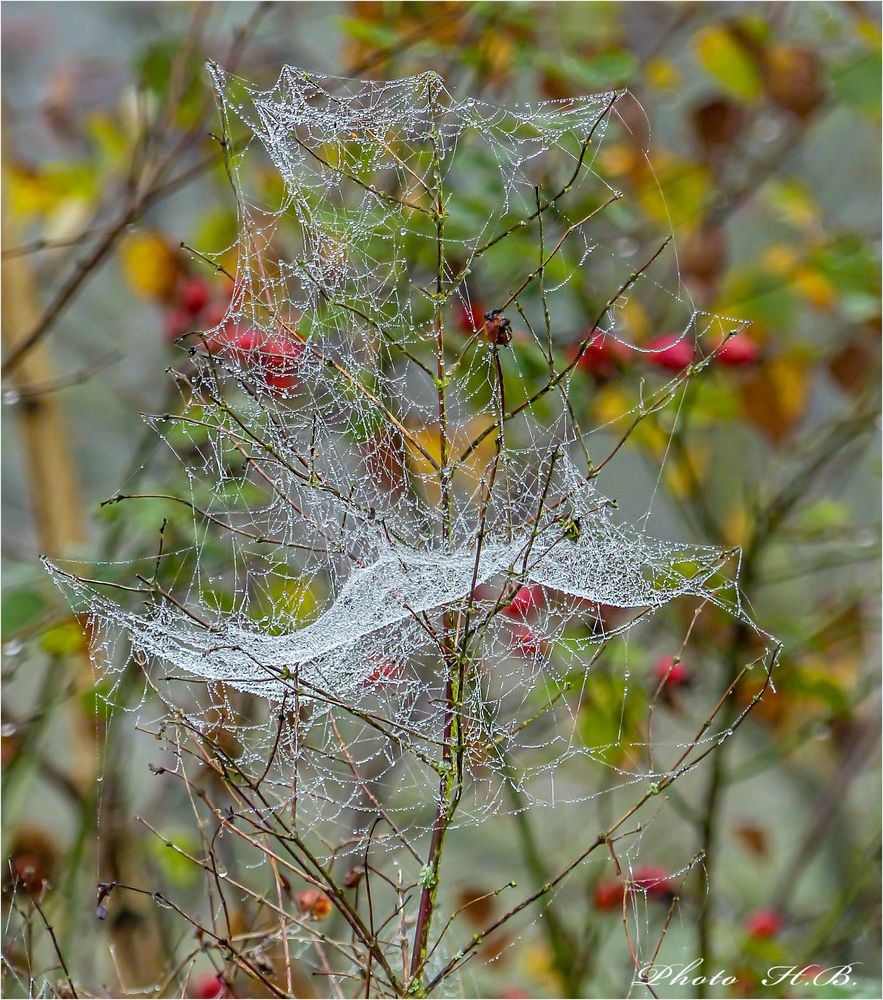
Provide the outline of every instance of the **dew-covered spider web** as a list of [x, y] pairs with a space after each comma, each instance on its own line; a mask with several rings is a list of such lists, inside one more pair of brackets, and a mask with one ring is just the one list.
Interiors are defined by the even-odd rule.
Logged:
[[[640, 752], [615, 755], [579, 721], [601, 654], [613, 641], [676, 600], [726, 610], [754, 628], [738, 597], [738, 553], [661, 540], [625, 522], [597, 484], [628, 431], [678, 398], [692, 372], [703, 370], [738, 323], [699, 312], [679, 283], [673, 246], [658, 232], [625, 252], [615, 235], [624, 199], [604, 178], [602, 149], [617, 121], [618, 93], [502, 109], [452, 95], [434, 72], [386, 83], [344, 80], [285, 68], [272, 88], [260, 91], [211, 64], [221, 115], [221, 136], [239, 218], [237, 243], [206, 255], [230, 280], [230, 306], [214, 327], [182, 337], [179, 408], [147, 418], [184, 466], [187, 487], [176, 500], [192, 515], [193, 545], [148, 554], [117, 579], [139, 594], [123, 593], [53, 567], [57, 580], [91, 618], [93, 651], [103, 668], [120, 671], [133, 657], [147, 677], [141, 721], [158, 725], [164, 705], [199, 733], [235, 732], [232, 755], [281, 801], [296, 800], [299, 822], [330, 829], [338, 822], [363, 835], [381, 802], [400, 828], [429, 829], [441, 773], [455, 769], [462, 796], [455, 823], [511, 807], [505, 787], [516, 787], [525, 805], [589, 798], [595, 785], [556, 787], [556, 778], [571, 760], [604, 770], [606, 785], [645, 784], [657, 774]], [[647, 343], [627, 321], [632, 300], [693, 354], [692, 367], [647, 378], [612, 420], [593, 427], [576, 391], [587, 356], [609, 343], [640, 357]]]

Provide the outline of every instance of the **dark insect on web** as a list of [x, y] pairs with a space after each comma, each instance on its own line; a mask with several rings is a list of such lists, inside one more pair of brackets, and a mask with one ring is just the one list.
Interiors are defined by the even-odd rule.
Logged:
[[495, 310], [485, 313], [485, 334], [489, 342], [499, 346], [507, 346], [511, 343], [512, 337], [512, 328], [510, 320], [501, 314], [501, 310]]

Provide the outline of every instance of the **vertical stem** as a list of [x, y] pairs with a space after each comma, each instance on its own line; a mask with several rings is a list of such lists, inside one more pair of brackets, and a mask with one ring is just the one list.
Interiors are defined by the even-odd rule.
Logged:
[[[549, 883], [550, 875], [546, 867], [538, 841], [522, 796], [515, 784], [515, 778], [508, 755], [504, 755], [503, 760], [507, 791], [512, 802], [513, 816], [525, 863], [537, 890]], [[541, 925], [551, 952], [555, 969], [561, 985], [570, 997], [577, 997], [580, 986], [580, 977], [576, 969], [573, 943], [551, 902], [543, 910]]]
[[[703, 865], [709, 885], [717, 866], [718, 822], [722, 801], [726, 788], [726, 777], [725, 766], [730, 740], [725, 740], [712, 756], [709, 779], [704, 802], [703, 819], [700, 831]], [[698, 916], [696, 929], [698, 954], [707, 968], [713, 963], [713, 927], [715, 915], [715, 897], [709, 893]], [[724, 691], [730, 688], [735, 682], [740, 672], [739, 665], [740, 653], [747, 639], [747, 630], [744, 623], [738, 621], [734, 627], [728, 652], [727, 673], [724, 682]], [[754, 559], [757, 552], [756, 537], [747, 547], [743, 564], [742, 585], [749, 590], [754, 580]], [[724, 729], [729, 728], [739, 712], [732, 697], [723, 708]], [[700, 999], [707, 996], [705, 984], [698, 984], [696, 995]]]
[[[442, 633], [443, 665], [446, 674], [443, 742], [439, 797], [427, 862], [421, 874], [422, 890], [415, 931], [410, 970], [412, 977], [420, 977], [425, 962], [433, 913], [437, 894], [446, 833], [459, 801], [459, 763], [462, 753], [460, 714], [462, 690], [459, 668], [459, 659], [451, 645], [451, 636], [455, 634], [455, 622], [450, 612], [444, 612]], [[442, 312], [444, 298], [445, 238], [445, 211], [438, 129], [434, 122], [429, 136], [432, 145], [433, 211], [436, 233], [436, 286], [433, 306], [436, 356], [436, 373], [440, 450], [440, 468], [439, 472], [442, 521], [443, 544], [448, 551], [453, 543], [453, 501], [449, 476], [450, 445], [447, 424], [446, 391], [447, 379], [444, 360], [444, 326]], [[436, 79], [429, 82], [431, 101], [435, 95]], [[419, 981], [414, 986], [418, 992], [423, 988]]]

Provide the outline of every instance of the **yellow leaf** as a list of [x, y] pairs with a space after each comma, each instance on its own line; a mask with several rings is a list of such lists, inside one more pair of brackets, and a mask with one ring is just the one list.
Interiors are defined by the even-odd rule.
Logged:
[[29, 171], [14, 166], [9, 169], [9, 189], [12, 208], [17, 216], [27, 216], [43, 214], [57, 204], [57, 195], [49, 189], [45, 182], [45, 178], [35, 172]]
[[52, 656], [59, 657], [85, 651], [87, 647], [87, 642], [80, 622], [74, 617], [52, 625], [43, 632], [40, 638], [40, 645], [43, 650]]
[[543, 944], [534, 944], [521, 950], [519, 965], [526, 976], [543, 984], [550, 995], [554, 995], [559, 987], [551, 954], [548, 948]]
[[[707, 445], [701, 443], [691, 447], [690, 460], [692, 471], [688, 470], [686, 466], [669, 457], [664, 470], [666, 485], [673, 496], [681, 500], [687, 499], [696, 493], [697, 480], [700, 486], [705, 477], [709, 462], [709, 450]], [[667, 449], [669, 441], [666, 434], [665, 443], [662, 453]]]
[[125, 238], [120, 248], [121, 261], [124, 275], [129, 285], [135, 293], [146, 298], [168, 299], [173, 292], [178, 275], [180, 262], [178, 256], [164, 239], [158, 233], [150, 231], [141, 231]]
[[26, 169], [19, 166], [12, 166], [9, 171], [10, 197], [13, 211], [19, 216], [48, 215], [69, 201], [88, 202], [94, 193], [94, 177], [89, 167], [48, 165], [39, 171]]
[[762, 265], [764, 269], [779, 275], [791, 275], [800, 262], [800, 256], [794, 248], [783, 244], [773, 244], [764, 251], [762, 257]]
[[477, 48], [485, 62], [489, 79], [495, 79], [504, 74], [511, 67], [514, 49], [513, 39], [509, 35], [505, 35], [500, 32], [488, 31], [481, 33]]
[[868, 43], [871, 48], [878, 51], [883, 41], [883, 37], [879, 25], [869, 18], [861, 17], [858, 22], [858, 33], [861, 38]]
[[646, 341], [651, 336], [651, 325], [650, 320], [644, 308], [634, 299], [629, 299], [624, 302], [619, 311], [620, 321], [623, 326], [623, 336], [636, 344]]
[[126, 154], [129, 144], [128, 136], [109, 115], [97, 112], [88, 117], [87, 124], [87, 131], [103, 157], [109, 165], [117, 164]]
[[639, 171], [644, 161], [639, 151], [632, 144], [622, 143], [613, 143], [603, 148], [600, 155], [604, 170], [614, 176], [623, 176]]
[[[440, 463], [441, 457], [440, 436], [437, 428], [431, 427], [422, 429], [411, 429], [410, 433], [414, 441], [421, 446], [424, 452], [432, 458], [435, 462]], [[420, 475], [430, 475], [434, 471], [428, 459], [414, 447], [408, 447], [406, 451], [416, 473]]]
[[[489, 433], [457, 470], [457, 476], [465, 478], [474, 485], [487, 471], [495, 453], [495, 433]], [[421, 479], [425, 496], [429, 503], [438, 504], [441, 500], [438, 474], [424, 455], [416, 448], [410, 445], [405, 450], [409, 464], [414, 473]], [[489, 417], [476, 419], [449, 431], [449, 463], [453, 461], [489, 424]], [[411, 436], [437, 464], [441, 464], [441, 442], [437, 426], [430, 425], [423, 428], [409, 428]]]
[[767, 186], [766, 197], [770, 204], [781, 218], [786, 222], [798, 228], [807, 229], [819, 222], [819, 212], [818, 207], [809, 191], [800, 184], [792, 181], [774, 181]]
[[744, 545], [749, 540], [752, 524], [752, 520], [744, 506], [740, 505], [729, 513], [722, 525], [725, 543], [730, 546]]
[[753, 100], [761, 94], [762, 82], [758, 67], [750, 55], [734, 36], [727, 29], [716, 26], [709, 26], [696, 34], [693, 41], [694, 54], [704, 70], [733, 95], [745, 101]]
[[603, 426], [619, 420], [629, 409], [631, 404], [624, 393], [612, 383], [598, 389], [593, 399], [592, 412], [592, 417], [596, 424]]
[[781, 357], [767, 362], [745, 380], [741, 387], [744, 414], [746, 418], [776, 442], [782, 440], [798, 422], [805, 411], [808, 394], [807, 364], [805, 360], [793, 357]]
[[660, 427], [658, 423], [653, 422], [652, 417], [640, 421], [635, 427], [631, 435], [633, 442], [651, 453], [656, 459], [661, 460], [665, 454], [670, 440], [669, 434]]
[[799, 269], [793, 278], [793, 286], [814, 306], [821, 309], [833, 308], [837, 301], [837, 292], [827, 277], [820, 271], [808, 265]]
[[638, 191], [639, 200], [646, 213], [655, 220], [667, 225], [671, 224], [678, 228], [689, 226], [699, 221], [704, 215], [709, 186], [709, 173], [704, 165], [680, 159], [671, 154], [659, 154], [654, 161], [655, 176], [649, 175]]
[[669, 60], [661, 58], [649, 60], [645, 68], [646, 81], [655, 89], [666, 90], [676, 87], [681, 82], [681, 75], [674, 63]]

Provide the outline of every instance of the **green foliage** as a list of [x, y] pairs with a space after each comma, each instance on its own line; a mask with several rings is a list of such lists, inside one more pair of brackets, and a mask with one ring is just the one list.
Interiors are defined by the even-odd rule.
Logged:
[[762, 79], [756, 63], [738, 39], [726, 27], [710, 26], [696, 33], [693, 40], [693, 46], [696, 57], [705, 72], [737, 98], [748, 101], [758, 98], [762, 91]]
[[2, 631], [7, 640], [17, 633], [26, 629], [40, 619], [47, 609], [47, 603], [42, 592], [33, 588], [22, 586], [4, 588], [2, 595]]

